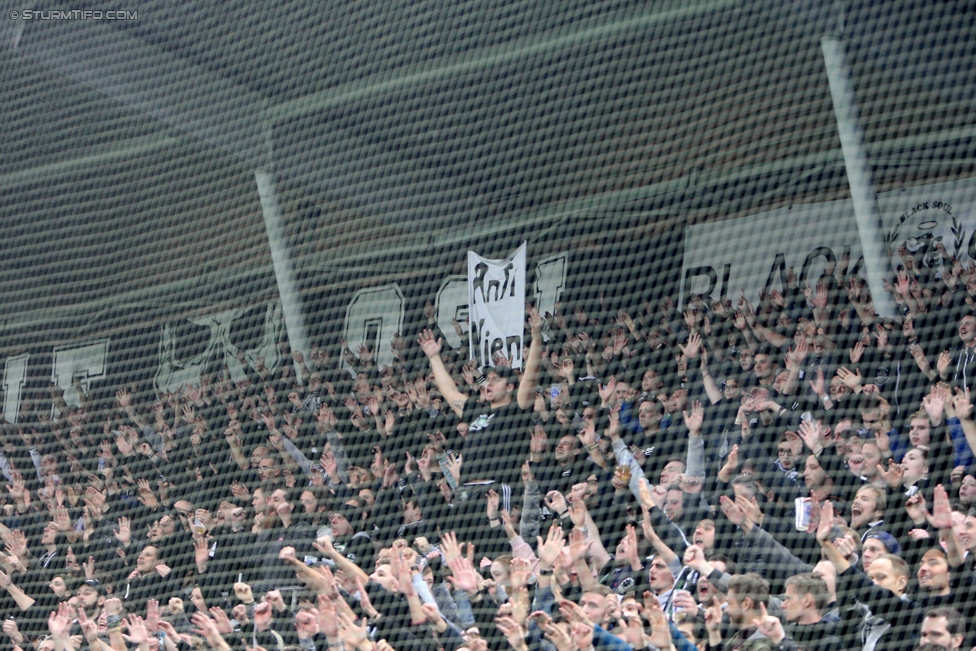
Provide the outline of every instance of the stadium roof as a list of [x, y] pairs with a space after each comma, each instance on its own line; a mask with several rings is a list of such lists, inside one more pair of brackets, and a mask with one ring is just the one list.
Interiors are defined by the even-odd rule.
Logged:
[[63, 11], [59, 3], [4, 1], [0, 34], [0, 212], [4, 225], [0, 278], [4, 325], [9, 333], [57, 320], [64, 331], [83, 335], [85, 325], [123, 306], [150, 319], [265, 299], [276, 292], [254, 171], [261, 168], [277, 172], [298, 268], [321, 283], [362, 281], [365, 272], [422, 272], [435, 260], [459, 266], [459, 251], [473, 242], [528, 238], [554, 226], [577, 247], [596, 246], [607, 230], [629, 238], [784, 205], [844, 197], [849, 193], [818, 38], [841, 25], [849, 50], [878, 190], [973, 175], [976, 143], [976, 9], [966, 2], [935, 1], [788, 3], [732, 0], [508, 2], [191, 2], [180, 0], [76, 4], [71, 8], [138, 12], [129, 20], [22, 19], [23, 11]]

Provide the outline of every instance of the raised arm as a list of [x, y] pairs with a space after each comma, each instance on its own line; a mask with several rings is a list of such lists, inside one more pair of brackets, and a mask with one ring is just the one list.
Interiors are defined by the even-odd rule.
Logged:
[[127, 389], [122, 389], [116, 392], [116, 399], [118, 404], [125, 412], [129, 418], [140, 430], [145, 428], [149, 425], [137, 412], [131, 402], [131, 396]]
[[520, 407], [525, 410], [531, 407], [534, 401], [534, 392], [539, 380], [539, 375], [541, 367], [542, 347], [542, 320], [536, 307], [528, 306], [526, 310], [528, 315], [532, 340], [527, 354], [524, 358], [525, 363], [517, 392], [517, 400]]
[[700, 401], [695, 401], [692, 405], [691, 413], [683, 412], [684, 422], [689, 431], [688, 448], [686, 459], [686, 476], [691, 477], [704, 478], [706, 474], [705, 466], [704, 443], [701, 433], [701, 429], [704, 418], [704, 411]]
[[428, 359], [433, 372], [435, 381], [444, 399], [458, 417], [462, 417], [464, 407], [467, 397], [459, 391], [453, 379], [440, 356], [443, 340], [435, 337], [432, 331], [424, 329], [418, 338], [418, 342]]
[[323, 537], [316, 540], [313, 546], [331, 559], [335, 564], [337, 568], [342, 570], [346, 576], [356, 579], [357, 578], [365, 584], [369, 579], [369, 575], [354, 562], [348, 559], [334, 548], [331, 539], [327, 537]]
[[940, 483], [934, 490], [933, 508], [929, 520], [930, 524], [939, 531], [946, 544], [947, 563], [954, 569], [962, 566], [965, 560], [965, 552], [953, 528], [950, 502], [947, 492]]
[[953, 397], [952, 402], [956, 415], [960, 422], [962, 430], [971, 452], [976, 455], [976, 424], [973, 420], [973, 409], [971, 401], [969, 388], [962, 389], [956, 388], [956, 393]]
[[799, 379], [802, 368], [802, 363], [808, 353], [808, 345], [806, 341], [806, 337], [801, 337], [790, 351], [785, 357], [788, 376], [786, 381], [783, 386], [782, 395], [792, 395], [799, 386]]
[[241, 432], [239, 423], [236, 421], [232, 421], [224, 431], [224, 435], [230, 448], [232, 458], [236, 465], [242, 470], [246, 470], [250, 468], [250, 462], [243, 452], [240, 436]]
[[[748, 325], [754, 333], [776, 348], [783, 346], [789, 340], [786, 336], [778, 333], [760, 324], [755, 318], [755, 314], [747, 301], [743, 313], [746, 319]], [[741, 302], [740, 303], [740, 309], [742, 309]]]
[[335, 473], [341, 483], [348, 483], [348, 469], [351, 464], [336, 428], [337, 421], [330, 407], [323, 404], [316, 416], [316, 431], [325, 435], [330, 448], [335, 466]]
[[700, 369], [704, 388], [711, 404], [716, 404], [724, 398], [723, 393], [711, 375], [708, 368], [708, 359], [706, 350], [703, 346], [700, 355]]
[[828, 501], [821, 507], [820, 519], [816, 537], [823, 551], [826, 558], [834, 567], [839, 576], [852, 566], [841, 552], [837, 548], [831, 540], [831, 535], [834, 525], [834, 512], [832, 502]]
[[674, 563], [679, 561], [678, 557], [675, 553], [657, 534], [651, 522], [650, 509], [644, 504], [642, 504], [643, 514], [643, 532], [645, 537], [652, 545], [661, 559], [670, 567]]
[[22, 611], [26, 611], [34, 605], [35, 600], [26, 594], [26, 593], [13, 583], [10, 576], [0, 570], [0, 587], [6, 590], [9, 595]]

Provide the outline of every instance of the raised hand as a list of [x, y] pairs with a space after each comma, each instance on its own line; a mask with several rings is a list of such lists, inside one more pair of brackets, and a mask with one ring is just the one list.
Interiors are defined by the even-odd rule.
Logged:
[[723, 495], [720, 499], [720, 508], [732, 524], [742, 527], [748, 520], [746, 514], [738, 504], [727, 496]]
[[940, 483], [934, 488], [933, 507], [932, 512], [928, 517], [929, 522], [933, 528], [944, 531], [952, 529], [952, 510], [950, 504], [948, 493]]
[[760, 633], [778, 645], [786, 636], [780, 619], [767, 613], [765, 604], [760, 602], [761, 616], [755, 619], [754, 623]]
[[631, 563], [632, 567], [639, 567], [642, 565], [639, 557], [639, 545], [635, 527], [632, 525], [626, 525], [626, 533], [623, 542], [625, 551], [624, 555]]
[[57, 611], [51, 611], [48, 621], [48, 629], [53, 637], [62, 638], [66, 637], [70, 629], [73, 616], [73, 609], [65, 602], [61, 602], [58, 606]]
[[855, 369], [856, 373], [851, 371], [845, 367], [842, 367], [837, 370], [837, 375], [842, 381], [842, 382], [852, 390], [856, 392], [861, 386], [861, 376], [860, 369]]
[[595, 429], [595, 423], [587, 423], [578, 434], [578, 438], [579, 438], [583, 447], [589, 452], [592, 447], [598, 444], [598, 441]]
[[26, 535], [21, 530], [14, 530], [4, 539], [6, 543], [5, 550], [7, 553], [20, 558], [26, 558], [28, 551]]
[[116, 437], [116, 445], [120, 453], [121, 454], [126, 457], [133, 455], [133, 446], [129, 442], [127, 438], [121, 435]]
[[147, 602], [145, 623], [148, 633], [153, 634], [158, 633], [161, 615], [158, 601], [154, 599], [149, 599]]
[[471, 561], [464, 557], [456, 557], [450, 562], [449, 566], [453, 573], [453, 577], [448, 577], [455, 589], [461, 590], [473, 594], [478, 591], [479, 581], [479, 575], [475, 570]]
[[574, 528], [570, 535], [570, 544], [569, 546], [571, 559], [573, 563], [585, 561], [593, 542], [592, 540], [588, 540], [582, 531]]
[[878, 464], [879, 472], [891, 489], [895, 490], [902, 486], [903, 472], [902, 466], [890, 459], [886, 470], [881, 464]]
[[683, 346], [679, 343], [679, 347], [687, 359], [693, 359], [698, 356], [702, 346], [702, 340], [700, 335], [694, 332], [689, 337], [687, 346]]
[[233, 631], [232, 626], [227, 615], [224, 610], [218, 607], [211, 607], [209, 611], [216, 627], [222, 635], [230, 635]]
[[834, 525], [834, 509], [831, 501], [826, 501], [821, 508], [816, 535], [816, 539], [822, 544], [830, 541], [831, 535]]
[[955, 390], [955, 394], [952, 398], [952, 403], [957, 417], [962, 421], [971, 421], [973, 412], [973, 406], [971, 402], [969, 388], [961, 389], [957, 387]]
[[546, 639], [552, 643], [556, 651], [572, 651], [579, 648], [574, 645], [573, 640], [565, 629], [550, 622], [539, 626], [544, 632]]
[[[338, 618], [339, 636], [348, 648], [352, 649], [357, 648], [368, 638], [368, 630], [365, 623], [360, 626], [355, 624], [351, 617], [345, 612], [338, 612]], [[443, 632], [447, 627], [446, 622], [441, 619], [439, 623], [443, 626], [438, 631]], [[430, 605], [435, 615], [439, 615], [436, 606]]]
[[537, 554], [540, 561], [541, 566], [546, 569], [551, 569], [555, 563], [565, 544], [562, 528], [554, 524], [550, 528], [545, 541], [540, 537], [537, 538], [538, 546]]
[[800, 437], [813, 454], [817, 454], [824, 448], [823, 431], [822, 426], [819, 421], [808, 421], [804, 420], [799, 426], [798, 431]]
[[[96, 622], [88, 618], [82, 607], [76, 609], [79, 626], [85, 639], [94, 650], [100, 647], [97, 642], [98, 636], [98, 626]], [[6, 622], [4, 628], [6, 633]]]
[[606, 385], [600, 385], [598, 382], [598, 392], [601, 399], [604, 403], [609, 402], [613, 394], [616, 387], [616, 381], [615, 376], [610, 376]]
[[917, 492], [906, 501], [905, 506], [905, 510], [912, 522], [917, 523], [921, 523], [928, 515], [926, 502], [923, 493]]
[[144, 643], [148, 644], [150, 636], [143, 619], [135, 614], [130, 614], [128, 618], [122, 620], [122, 624], [129, 634], [122, 634], [124, 639], [131, 644], [135, 645], [139, 645]]
[[748, 520], [752, 521], [754, 524], [758, 524], [762, 521], [763, 515], [759, 506], [758, 501], [754, 503], [743, 495], [739, 495], [735, 497], [735, 503], [743, 512]]
[[733, 445], [728, 454], [721, 470], [724, 480], [724, 476], [728, 476], [728, 479], [731, 480], [732, 474], [736, 473], [739, 467], [740, 460], [739, 459], [739, 450], [738, 445]]
[[503, 634], [513, 649], [517, 651], [525, 651], [528, 647], [525, 639], [526, 631], [513, 617], [505, 616], [500, 616], [495, 621], [496, 625], [501, 633]]
[[199, 566], [205, 565], [209, 560], [209, 547], [205, 538], [201, 537], [195, 537], [193, 540], [195, 563]]
[[530, 439], [530, 454], [543, 455], [547, 452], [549, 443], [547, 435], [543, 427], [541, 425], [534, 428]]
[[588, 509], [584, 500], [580, 499], [571, 502], [569, 509], [570, 518], [575, 527], [584, 527], [586, 524], [586, 518], [588, 514]]
[[704, 410], [700, 401], [695, 401], [692, 405], [692, 409], [690, 414], [686, 411], [682, 411], [684, 422], [691, 436], [696, 436], [700, 435], [704, 417]]
[[58, 531], [63, 532], [71, 531], [72, 527], [67, 508], [60, 505], [53, 509], [54, 522]]
[[460, 474], [463, 461], [463, 455], [458, 455], [454, 457], [448, 454], [443, 463], [445, 470], [451, 474], [454, 478], [456, 483], [460, 484]]
[[722, 605], [718, 598], [713, 596], [711, 602], [705, 610], [705, 627], [708, 631], [710, 635], [719, 635], [722, 628]]
[[593, 644], [593, 639], [594, 627], [592, 623], [574, 622], [571, 626], [570, 632], [571, 638], [577, 648], [582, 650], [591, 649]]
[[940, 354], [937, 360], [937, 370], [940, 376], [946, 377], [952, 360], [948, 350], [943, 350]]
[[316, 419], [318, 423], [326, 427], [330, 431], [335, 429], [338, 421], [330, 407], [324, 404], [322, 404], [316, 415]]
[[545, 495], [544, 500], [547, 506], [552, 510], [558, 514], [564, 514], [568, 508], [568, 506], [563, 495], [559, 491], [553, 490]]
[[687, 547], [683, 555], [682, 561], [684, 565], [693, 569], [693, 570], [701, 572], [701, 568], [704, 568], [707, 564], [702, 548], [697, 545], [692, 545]]
[[827, 395], [823, 370], [819, 366], [816, 370], [814, 379], [809, 382], [809, 386], [817, 396], [823, 396]]
[[666, 649], [671, 647], [671, 639], [667, 617], [663, 611], [657, 599], [652, 596], [650, 599], [645, 598], [645, 610], [644, 615], [648, 621], [650, 632], [648, 642], [655, 647], [659, 649]]
[[930, 422], [934, 425], [941, 424], [943, 415], [946, 398], [948, 397], [948, 391], [943, 391], [937, 384], [922, 400], [923, 407], [929, 417]]
[[[194, 633], [204, 638], [214, 648], [220, 648], [223, 643], [222, 637], [215, 623], [207, 614], [198, 611], [193, 613], [190, 619], [195, 627]], [[270, 612], [270, 606], [266, 604], [261, 605], [265, 605]]]
[[441, 339], [435, 339], [433, 332], [430, 330], [424, 329], [418, 337], [418, 343], [427, 357], [432, 358], [438, 356], [441, 352], [443, 340]]
[[500, 497], [494, 490], [490, 490], [487, 494], [487, 500], [486, 515], [490, 522], [498, 519], [499, 515], [498, 509], [500, 501]]
[[129, 391], [125, 389], [121, 389], [116, 392], [116, 400], [119, 406], [123, 409], [125, 409], [131, 406], [131, 397]]
[[320, 630], [331, 640], [338, 638], [338, 621], [335, 604], [324, 594], [317, 595], [318, 607], [310, 612], [316, 616], [316, 621]]
[[142, 504], [148, 508], [153, 508], [158, 506], [158, 501], [150, 486], [148, 480], [144, 479], [139, 479], [137, 483], [138, 487], [138, 499]]
[[812, 298], [812, 303], [815, 308], [824, 309], [826, 306], [828, 297], [826, 288], [823, 283], [817, 283], [816, 290]]

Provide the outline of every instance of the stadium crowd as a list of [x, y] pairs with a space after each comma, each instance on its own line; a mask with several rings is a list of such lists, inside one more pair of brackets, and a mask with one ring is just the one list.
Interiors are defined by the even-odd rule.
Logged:
[[902, 248], [902, 266], [888, 288], [902, 312], [896, 320], [876, 316], [868, 289], [843, 258], [811, 286], [801, 286], [791, 269], [783, 292], [765, 291], [758, 305], [692, 296], [679, 312], [669, 299], [655, 306], [638, 299], [627, 312], [574, 304], [543, 315], [527, 307], [524, 367], [515, 371], [504, 357], [482, 370], [468, 360], [465, 324], [453, 324], [464, 343], [454, 351], [445, 346], [429, 302], [415, 334], [390, 341], [395, 364], [377, 366], [373, 349], [314, 349], [272, 372], [260, 359], [241, 358], [250, 377], [234, 384], [225, 368], [176, 394], [161, 395], [139, 386], [119, 386], [110, 405], [78, 388], [82, 404], [67, 404], [56, 386], [46, 400], [24, 401], [18, 423], [2, 427], [0, 470], [4, 476], [0, 585], [6, 642], [18, 650], [175, 651], [189, 649], [293, 651], [474, 651], [705, 650], [970, 649], [976, 642], [976, 478], [973, 474], [976, 429], [970, 392], [976, 364], [976, 268], [946, 258], [940, 272], [924, 268]]

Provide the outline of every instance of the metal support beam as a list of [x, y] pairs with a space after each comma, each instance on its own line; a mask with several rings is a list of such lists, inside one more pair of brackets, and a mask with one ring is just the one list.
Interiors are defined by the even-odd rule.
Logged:
[[[284, 219], [281, 209], [277, 188], [277, 182], [274, 173], [259, 169], [255, 175], [276, 278], [291, 350], [298, 350], [308, 355], [310, 350], [300, 296], [297, 285], [288, 242]], [[301, 368], [295, 363], [296, 376], [301, 378]]]
[[883, 279], [890, 270], [889, 259], [885, 250], [882, 221], [855, 94], [851, 73], [843, 43], [835, 36], [826, 36], [821, 39], [821, 43], [846, 171], [851, 193], [867, 278], [875, 310], [880, 316], [891, 317], [896, 316], [896, 306], [890, 295], [884, 291]]

